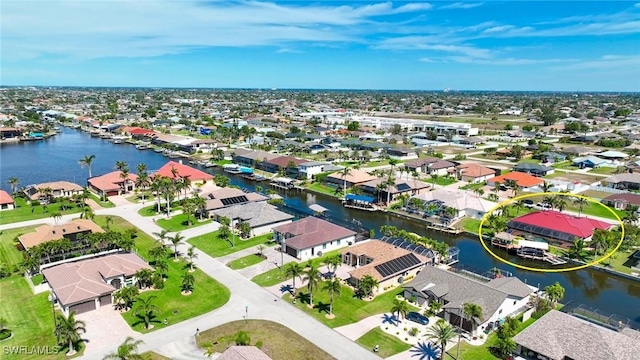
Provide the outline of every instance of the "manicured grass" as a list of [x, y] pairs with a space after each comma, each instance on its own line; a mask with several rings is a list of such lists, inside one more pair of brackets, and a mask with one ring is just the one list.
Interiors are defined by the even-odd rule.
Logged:
[[151, 351], [148, 351], [141, 354], [140, 354], [144, 360], [171, 360], [170, 358], [163, 356], [155, 352]]
[[[283, 273], [280, 269], [277, 267], [264, 273], [258, 275], [250, 279], [255, 283], [261, 286], [266, 287], [276, 285], [286, 280]], [[328, 252], [321, 257], [312, 260], [312, 264], [317, 267], [321, 266], [323, 261], [327, 258], [335, 255], [339, 253], [340, 249], [339, 249]], [[325, 271], [326, 269], [322, 267], [321, 271]]]
[[264, 258], [256, 254], [252, 254], [232, 261], [228, 263], [227, 264], [228, 267], [234, 270], [242, 269], [259, 263], [265, 260]]
[[64, 210], [60, 210], [60, 203], [55, 203], [46, 205], [46, 209], [41, 205], [33, 207], [27, 204], [26, 200], [18, 197], [15, 201], [17, 208], [10, 210], [5, 210], [0, 213], [0, 224], [5, 224], [25, 221], [51, 217], [52, 214], [59, 213], [63, 215], [77, 213], [81, 211], [81, 208], [77, 207], [73, 204], [71, 204], [71, 208]]
[[[463, 341], [460, 345], [460, 356], [459, 360], [494, 360], [499, 359], [489, 352], [489, 348], [497, 341], [497, 337], [494, 331], [489, 336], [487, 340], [484, 345], [478, 346], [474, 346], [467, 343]], [[457, 345], [454, 345], [447, 353], [444, 358], [446, 360], [456, 360], [457, 349]], [[456, 339], [452, 341], [457, 341], [457, 337]]]
[[487, 185], [483, 182], [479, 182], [481, 183], [468, 184], [461, 187], [460, 188], [460, 189], [465, 190], [474, 190], [482, 188]]
[[617, 170], [615, 167], [601, 167], [599, 168], [592, 169], [588, 172], [591, 173], [600, 174], [611, 175], [615, 174]]
[[322, 184], [316, 183], [314, 183], [307, 186], [308, 189], [331, 196], [336, 197], [341, 197], [342, 195], [342, 189], [340, 189], [340, 191], [336, 193], [336, 188], [330, 187]]
[[[614, 220], [615, 218], [611, 211], [607, 210], [607, 206], [603, 205], [598, 205], [590, 202], [590, 203], [586, 205], [583, 209], [582, 214], [596, 216]], [[571, 203], [569, 203], [566, 209], [575, 212], [579, 212], [579, 207]], [[623, 211], [612, 209], [621, 219], [626, 215]]]
[[378, 345], [379, 347], [378, 355], [383, 358], [386, 358], [396, 354], [410, 349], [411, 345], [405, 343], [396, 337], [386, 333], [378, 327], [376, 327], [357, 339], [356, 342], [371, 351]]
[[[165, 327], [162, 320], [167, 319], [169, 325], [206, 313], [222, 306], [229, 300], [230, 294], [229, 290], [221, 284], [198, 269], [192, 274], [195, 278], [194, 292], [188, 296], [181, 295], [181, 289], [182, 277], [188, 269], [187, 263], [183, 261], [175, 262], [169, 259], [167, 263], [169, 267], [167, 274], [168, 278], [163, 289], [146, 291], [142, 293], [140, 297], [157, 296], [153, 303], [161, 309], [152, 323], [155, 327], [150, 330], [144, 329], [144, 325], [133, 314], [131, 310], [121, 315], [135, 331], [146, 332]], [[156, 246], [157, 242], [142, 231], [138, 231], [138, 236], [135, 240], [135, 247], [138, 254], [149, 262], [148, 251]], [[124, 231], [129, 228], [136, 228], [121, 217], [113, 217], [112, 230], [117, 231]], [[96, 216], [95, 220], [97, 224], [104, 227], [106, 221], [104, 216]], [[173, 253], [168, 257], [173, 258]]]
[[540, 160], [531, 158], [527, 158], [525, 159], [519, 160], [517, 164], [523, 164], [527, 163], [532, 164], [539, 164], [540, 162]]
[[[329, 296], [327, 292], [321, 290], [324, 283], [319, 283], [319, 290], [314, 292], [313, 296], [314, 308], [310, 310], [307, 306], [309, 298], [306, 289], [298, 291], [298, 300], [295, 305], [300, 309], [309, 314], [321, 322], [332, 328], [354, 323], [373, 315], [389, 312], [393, 305], [393, 301], [401, 289], [394, 289], [375, 297], [373, 301], [365, 301], [357, 298], [354, 292], [350, 287], [343, 285], [341, 291], [340, 295], [334, 295], [334, 301], [333, 312], [335, 315], [335, 319], [328, 319], [324, 316], [329, 312]], [[284, 300], [291, 301], [290, 293], [286, 293], [283, 297]], [[410, 312], [416, 310], [416, 308], [408, 304]]]
[[104, 208], [110, 208], [115, 207], [115, 204], [114, 204], [110, 201], [108, 199], [105, 201], [102, 200], [102, 198], [90, 192], [89, 194], [89, 198], [93, 200], [99, 205]]
[[37, 274], [31, 278], [31, 280], [34, 286], [40, 285], [43, 281], [44, 279], [42, 274]]
[[[142, 202], [143, 198], [143, 193], [137, 192], [136, 192], [131, 195], [126, 197], [127, 200], [133, 203], [137, 203]], [[145, 202], [153, 202], [155, 199], [154, 195], [150, 192], [145, 190], [144, 194], [144, 198]]]
[[[166, 207], [162, 203], [160, 207], [161, 211], [159, 214], [157, 211], [157, 203], [155, 199], [151, 199], [153, 200], [153, 204], [142, 208], [138, 211], [139, 214], [143, 216], [153, 216], [166, 213]], [[172, 205], [172, 210], [174, 210], [174, 208]]]
[[219, 160], [217, 161], [211, 161], [211, 163], [214, 163], [218, 165], [218, 166], [222, 166], [227, 164], [231, 164], [234, 162], [230, 160]]
[[255, 346], [258, 341], [262, 343], [261, 350], [274, 360], [304, 359], [325, 360], [333, 359], [334, 358], [303, 337], [284, 326], [274, 322], [262, 320], [250, 320], [248, 321], [236, 321], [224, 324], [200, 333], [196, 339], [198, 346], [202, 348], [204, 353], [208, 346], [211, 346], [213, 352], [223, 353], [229, 345], [235, 345], [235, 340], [236, 334], [240, 331], [247, 332], [250, 338], [250, 344]]
[[[225, 240], [218, 239], [217, 235], [217, 231], [206, 234], [188, 240], [189, 243], [213, 257], [220, 257], [226, 255], [258, 245], [266, 243], [272, 239], [272, 234], [269, 233], [248, 239], [245, 240], [241, 239], [236, 235], [233, 236], [233, 239]], [[232, 240], [235, 246], [232, 246]]]
[[17, 265], [23, 260], [23, 254], [15, 247], [18, 244], [17, 237], [27, 233], [33, 232], [37, 226], [30, 226], [26, 227], [17, 228], [0, 231], [0, 263], [5, 264], [12, 268], [12, 267]]
[[158, 219], [156, 222], [157, 225], [171, 232], [180, 231], [199, 226], [212, 222], [211, 218], [200, 221], [197, 216], [193, 215], [190, 216], [191, 225], [187, 225], [187, 214], [179, 214], [167, 219]]
[[[437, 185], [441, 186], [445, 186], [450, 185], [458, 181], [455, 178], [440, 176], [436, 179], [435, 183], [437, 187]], [[424, 181], [432, 185], [433, 186], [434, 181], [430, 178], [426, 178]]]
[[473, 233], [477, 233], [481, 222], [479, 219], [475, 219], [466, 217], [466, 218], [461, 219], [460, 221], [455, 224], [455, 227], [464, 229], [465, 230]]
[[631, 267], [626, 265], [630, 262], [629, 258], [633, 253], [624, 252], [618, 251], [610, 257], [602, 262], [598, 266], [602, 266], [606, 268], [612, 269], [616, 271], [628, 274], [631, 274], [633, 271]]

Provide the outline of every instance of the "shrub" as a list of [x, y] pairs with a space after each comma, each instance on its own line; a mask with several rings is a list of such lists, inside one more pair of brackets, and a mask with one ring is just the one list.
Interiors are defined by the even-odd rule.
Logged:
[[402, 330], [407, 331], [409, 329], [406, 327]]
[[10, 337], [12, 333], [12, 331], [8, 329], [4, 329], [0, 331], [0, 340], [4, 340]]
[[251, 345], [250, 344], [250, 337], [248, 333], [244, 331], [238, 331], [240, 332], [236, 333], [235, 340], [236, 345], [245, 346]]
[[419, 331], [419, 329], [415, 327], [414, 327], [409, 330], [409, 335], [414, 337], [418, 335]]
[[465, 160], [467, 158], [466, 155], [462, 154], [458, 154], [454, 156], [454, 160]]
[[255, 345], [257, 348], [261, 349], [263, 345], [263, 341], [259, 340], [261, 341], [257, 341]]

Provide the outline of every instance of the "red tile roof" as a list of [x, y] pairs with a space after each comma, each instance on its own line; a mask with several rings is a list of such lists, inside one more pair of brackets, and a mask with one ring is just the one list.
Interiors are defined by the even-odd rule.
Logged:
[[168, 163], [161, 167], [155, 175], [159, 175], [174, 179], [175, 177], [173, 174], [172, 169], [175, 169], [177, 172], [177, 177], [183, 178], [188, 177], [192, 181], [208, 180], [213, 179], [213, 176], [207, 173], [183, 164], [173, 161], [169, 161]]
[[132, 130], [131, 129], [130, 134], [134, 135], [138, 135], [153, 134], [156, 132], [148, 129], [136, 128]]
[[285, 245], [296, 249], [302, 250], [348, 237], [356, 234], [355, 232], [321, 219], [313, 217], [307, 217], [300, 220], [273, 228], [273, 230], [282, 234], [291, 234], [295, 236], [285, 239]]
[[5, 191], [4, 190], [0, 190], [0, 205], [9, 204], [15, 203], [12, 197]]
[[289, 162], [292, 162], [297, 166], [303, 163], [308, 162], [308, 160], [298, 159], [293, 157], [287, 156], [281, 156], [267, 161], [266, 162], [270, 164], [273, 164], [281, 168], [285, 168], [288, 166]]
[[543, 184], [544, 180], [534, 176], [525, 173], [519, 172], [514, 171], [500, 176], [495, 177], [489, 180], [489, 182], [494, 183], [499, 182], [504, 185], [507, 180], [515, 180], [518, 186], [526, 188], [535, 186]]
[[[114, 171], [109, 173], [91, 178], [88, 181], [90, 185], [102, 191], [110, 191], [122, 189], [120, 185], [125, 181], [121, 177], [121, 171]], [[130, 181], [135, 182], [138, 177], [136, 174], [129, 174], [127, 178]]]
[[541, 211], [531, 213], [512, 219], [511, 221], [528, 225], [532, 225], [573, 235], [580, 238], [589, 238], [593, 233], [594, 229], [610, 229], [613, 225], [609, 223], [585, 217], [578, 217], [556, 211]]

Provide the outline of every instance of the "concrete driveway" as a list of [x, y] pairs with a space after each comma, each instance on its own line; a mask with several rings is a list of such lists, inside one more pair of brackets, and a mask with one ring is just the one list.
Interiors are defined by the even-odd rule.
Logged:
[[86, 347], [84, 355], [92, 355], [97, 351], [106, 347], [120, 345], [129, 336], [135, 337], [141, 334], [131, 329], [119, 313], [118, 311], [114, 310], [112, 306], [103, 306], [96, 310], [76, 315], [76, 319], [86, 322], [86, 333], [81, 336], [85, 339]]

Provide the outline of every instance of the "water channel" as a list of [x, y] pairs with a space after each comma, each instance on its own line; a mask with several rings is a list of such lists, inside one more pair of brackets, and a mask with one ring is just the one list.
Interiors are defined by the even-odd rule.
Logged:
[[[509, 272], [530, 284], [545, 286], [557, 281], [566, 289], [564, 303], [583, 304], [605, 314], [614, 314], [618, 317], [628, 319], [631, 327], [640, 328], [640, 283], [589, 269], [560, 273], [539, 273], [520, 270], [500, 262], [489, 255], [475, 237], [464, 235], [455, 237], [427, 231], [422, 223], [396, 217], [388, 214], [354, 210], [342, 207], [339, 201], [327, 195], [293, 191], [279, 193], [285, 198], [287, 206], [307, 211], [309, 205], [316, 203], [328, 209], [332, 218], [351, 223], [355, 218], [364, 227], [378, 230], [381, 225], [390, 225], [436, 239], [445, 241], [450, 245], [460, 248], [460, 264], [485, 271], [495, 267]], [[92, 154], [97, 155], [91, 170], [94, 176], [114, 170], [115, 161], [126, 161], [134, 172], [138, 163], [145, 163], [150, 171], [156, 170], [166, 163], [169, 159], [151, 150], [137, 150], [133, 145], [127, 144], [116, 145], [106, 140], [91, 137], [87, 133], [64, 127], [62, 133], [42, 141], [0, 145], [0, 185], [4, 190], [10, 191], [7, 181], [11, 177], [20, 178], [20, 186], [50, 181], [65, 180], [84, 185], [89, 171], [80, 167], [77, 161], [84, 156]], [[244, 188], [255, 189], [256, 183], [231, 175], [231, 183]], [[208, 172], [227, 174], [216, 168], [201, 169]]]

